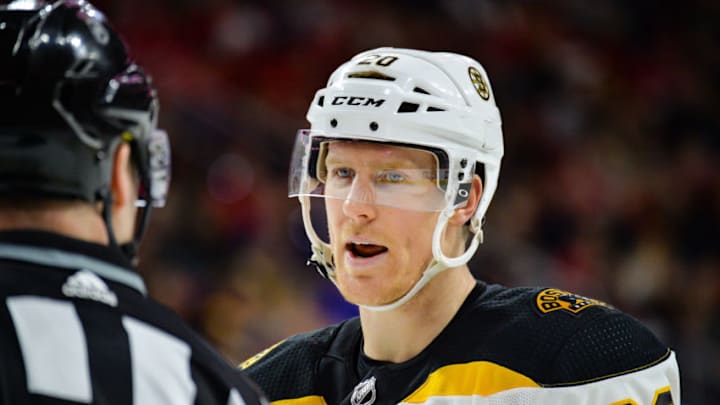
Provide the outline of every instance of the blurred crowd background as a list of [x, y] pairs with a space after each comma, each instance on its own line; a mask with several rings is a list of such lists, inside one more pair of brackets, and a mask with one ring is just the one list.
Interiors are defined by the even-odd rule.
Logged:
[[509, 285], [548, 285], [603, 299], [643, 320], [676, 351], [681, 367], [684, 405], [720, 405], [720, 91], [720, 1], [690, 0], [683, 2], [630, 1], [410, 0], [381, 1], [319, 0], [242, 1], [238, 0], [97, 0], [97, 4], [123, 34], [135, 58], [153, 74], [161, 99], [161, 125], [169, 131], [173, 144], [173, 175], [169, 206], [156, 212], [142, 251], [141, 270], [153, 295], [182, 315], [235, 363], [291, 334], [309, 330], [355, 315], [355, 309], [341, 300], [332, 286], [305, 264], [309, 251], [296, 201], [287, 198], [287, 164], [296, 130], [307, 126], [304, 116], [315, 91], [322, 87], [333, 69], [359, 51], [385, 45], [454, 51], [475, 57], [486, 67], [503, 117], [506, 151], [499, 188], [487, 216], [485, 240], [471, 266], [478, 278]]

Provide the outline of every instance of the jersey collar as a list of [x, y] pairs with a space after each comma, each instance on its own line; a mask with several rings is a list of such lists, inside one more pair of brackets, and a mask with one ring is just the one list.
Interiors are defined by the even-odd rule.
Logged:
[[21, 261], [45, 266], [72, 269], [87, 269], [105, 278], [128, 286], [146, 295], [147, 291], [142, 278], [136, 273], [128, 260], [121, 254], [103, 245], [79, 240], [53, 233], [41, 231], [21, 230], [23, 231], [6, 231], [0, 232], [0, 259], [7, 259]]

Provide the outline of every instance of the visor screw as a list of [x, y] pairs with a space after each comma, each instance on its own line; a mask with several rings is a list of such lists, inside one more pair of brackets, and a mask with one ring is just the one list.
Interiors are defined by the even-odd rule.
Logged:
[[374, 122], [371, 122], [369, 126], [372, 131], [376, 131], [377, 130], [379, 126], [378, 123], [373, 121]]
[[333, 128], [337, 127], [338, 122], [337, 121], [336, 119], [332, 119], [330, 122], [330, 124]]
[[104, 159], [106, 155], [105, 155], [104, 151], [101, 150], [96, 153], [96, 158], [99, 162], [100, 161]]
[[469, 196], [469, 192], [468, 191], [464, 189], [460, 189], [459, 191], [458, 189], [458, 195], [464, 198], [467, 198]]

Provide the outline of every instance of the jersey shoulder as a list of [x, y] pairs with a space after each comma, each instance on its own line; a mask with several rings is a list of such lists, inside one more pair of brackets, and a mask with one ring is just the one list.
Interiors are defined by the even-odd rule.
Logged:
[[166, 335], [183, 346], [187, 345], [191, 354], [191, 368], [195, 378], [200, 379], [209, 386], [237, 391], [247, 404], [260, 403], [261, 394], [252, 381], [242, 372], [228, 363], [218, 350], [212, 346], [209, 342], [190, 326], [173, 310], [149, 297], [145, 297], [138, 294], [126, 297], [123, 301], [126, 314], [136, 319], [147, 327]]
[[497, 360], [546, 386], [576, 385], [581, 383], [600, 380], [648, 368], [667, 359], [671, 352], [651, 331], [635, 318], [601, 301], [554, 288], [508, 288], [497, 286], [489, 286], [484, 294], [476, 301], [474, 309], [476, 316], [466, 317], [479, 328], [490, 325], [492, 353], [496, 353]]
[[247, 374], [253, 380], [261, 387], [271, 400], [287, 398], [296, 398], [316, 394], [315, 381], [319, 363], [328, 353], [332, 344], [338, 333], [346, 324], [359, 324], [357, 317], [343, 322], [306, 333], [295, 335], [277, 343], [243, 362], [240, 366]]
[[[154, 387], [150, 397], [175, 392], [197, 396], [197, 403], [210, 404], [226, 404], [230, 398], [238, 398], [248, 405], [264, 403], [262, 394], [244, 374], [228, 364], [216, 350], [193, 330], [172, 310], [137, 291], [114, 281], [98, 277], [85, 291], [101, 292], [114, 300], [99, 300], [97, 295], [64, 294], [63, 287], [76, 274], [76, 270], [37, 268], [37, 266], [26, 265], [11, 272], [0, 272], [0, 297], [4, 298], [0, 310], [0, 327], [6, 332], [0, 338], [0, 377], [4, 372], [7, 378], [0, 378], [0, 390], [6, 389], [10, 395], [26, 395], [27, 391], [20, 388], [26, 386], [25, 375], [40, 373], [49, 377], [63, 375], [63, 369], [72, 368], [69, 357], [44, 346], [48, 342], [55, 342], [55, 346], [72, 347], [78, 358], [86, 357], [98, 359], [92, 369], [81, 361], [77, 367], [92, 373], [91, 388], [98, 396], [112, 398], [112, 403], [129, 403], [133, 391], [129, 389], [135, 376], [153, 375], [163, 380], [162, 384], [148, 383]], [[25, 354], [37, 349], [51, 360], [40, 365]], [[20, 367], [35, 370], [27, 373], [6, 373]], [[32, 274], [30, 283], [23, 284], [17, 276]], [[53, 340], [38, 340], [34, 338], [39, 332]], [[35, 403], [23, 399], [10, 401], [14, 403]]]

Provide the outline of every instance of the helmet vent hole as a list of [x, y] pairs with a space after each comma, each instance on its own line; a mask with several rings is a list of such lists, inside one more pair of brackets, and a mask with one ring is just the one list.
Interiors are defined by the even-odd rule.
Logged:
[[442, 108], [434, 107], [431, 106], [427, 108], [427, 111], [430, 112], [446, 111], [446, 110]]
[[332, 119], [330, 122], [331, 127], [335, 128], [335, 126], [336, 128], [338, 123], [336, 119]]
[[415, 92], [428, 95], [431, 95], [428, 91], [424, 89], [419, 87], [416, 87], [412, 90]]
[[72, 73], [79, 76], [86, 75], [93, 69], [94, 65], [95, 65], [93, 61], [89, 60], [83, 60], [78, 63], [72, 68]]
[[410, 113], [415, 112], [418, 110], [419, 106], [418, 104], [406, 102], [403, 102], [398, 109], [397, 113]]
[[318, 99], [318, 105], [321, 107], [325, 106], [324, 105], [324, 96], [320, 96]]
[[372, 131], [376, 131], [379, 127], [378, 123], [373, 121], [373, 122], [370, 123], [369, 126]]
[[350, 78], [371, 79], [390, 81], [395, 81], [395, 78], [382, 73], [377, 71], [363, 71], [359, 72], [351, 73], [346, 77]]

